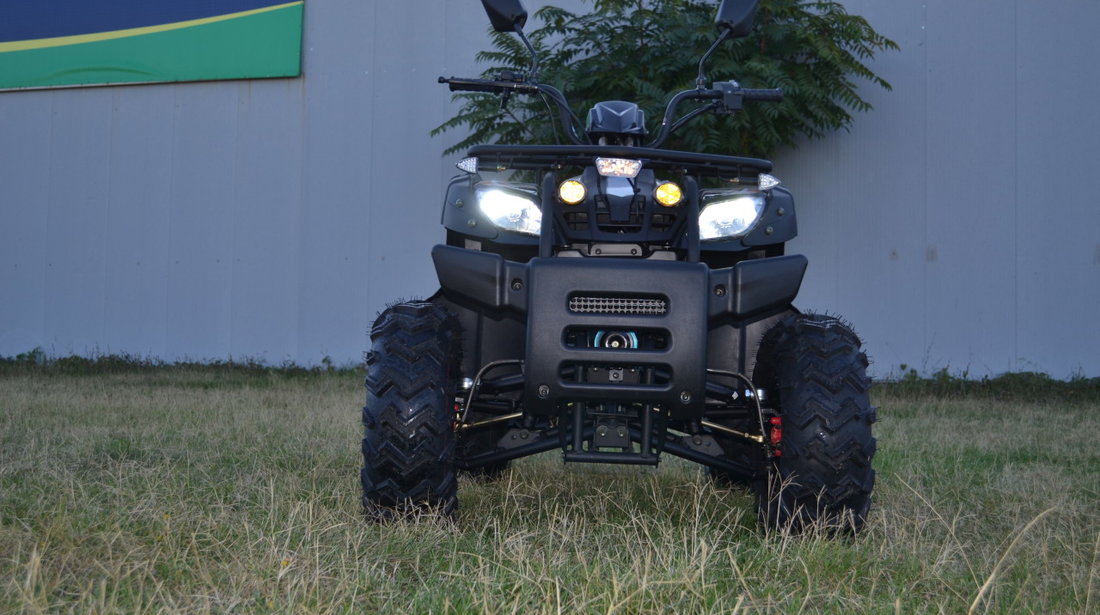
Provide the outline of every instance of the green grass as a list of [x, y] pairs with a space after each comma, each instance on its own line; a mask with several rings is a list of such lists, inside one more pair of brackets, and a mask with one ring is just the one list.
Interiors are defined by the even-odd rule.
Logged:
[[658, 469], [563, 464], [553, 452], [519, 462], [498, 482], [463, 481], [459, 489], [460, 509], [453, 525], [426, 519], [389, 525], [368, 524], [361, 518], [358, 486], [361, 379], [354, 371], [221, 365], [210, 367], [92, 363], [64, 366], [10, 360], [0, 363], [0, 612], [144, 613], [148, 612], [639, 613], [1091, 613], [1100, 612], [1100, 403], [1085, 394], [1033, 391], [1044, 384], [1004, 385], [994, 394], [966, 394], [903, 383], [876, 388], [879, 483], [866, 532], [853, 539], [762, 534], [756, 526], [749, 492], [714, 488], [693, 465], [666, 456]]

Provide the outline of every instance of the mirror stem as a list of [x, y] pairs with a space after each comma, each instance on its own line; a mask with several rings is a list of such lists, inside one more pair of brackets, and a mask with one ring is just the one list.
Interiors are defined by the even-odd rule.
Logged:
[[523, 32], [521, 28], [517, 22], [514, 30], [520, 39], [528, 49], [531, 57], [531, 65], [528, 72], [528, 81], [534, 83], [538, 83], [538, 72], [539, 68], [538, 57], [535, 49]]
[[731, 32], [730, 28], [722, 28], [722, 33], [702, 57], [699, 62], [698, 69], [698, 74], [696, 84], [698, 89], [704, 89], [706, 86], [706, 75], [704, 71], [704, 67], [706, 62], [709, 58], [716, 50], [721, 43], [730, 38]]

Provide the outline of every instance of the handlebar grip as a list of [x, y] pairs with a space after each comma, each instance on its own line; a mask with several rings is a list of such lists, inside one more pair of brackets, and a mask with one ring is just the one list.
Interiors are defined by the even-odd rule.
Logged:
[[744, 101], [774, 102], [781, 102], [783, 99], [783, 91], [780, 89], [755, 89], [745, 88], [741, 91]]
[[465, 78], [448, 78], [440, 76], [437, 82], [448, 84], [450, 91], [464, 91], [497, 93], [516, 92], [529, 94], [538, 92], [538, 87], [527, 83], [504, 81], [495, 81]]
[[487, 92], [499, 92], [500, 88], [494, 85], [490, 82], [478, 79], [453, 78], [446, 78], [442, 76], [438, 78], [439, 83], [447, 83], [450, 91], [464, 91]]

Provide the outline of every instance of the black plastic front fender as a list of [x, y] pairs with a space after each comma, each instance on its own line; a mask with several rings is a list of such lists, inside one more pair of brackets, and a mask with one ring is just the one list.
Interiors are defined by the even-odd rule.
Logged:
[[[742, 261], [731, 268], [709, 269], [707, 287], [698, 289], [709, 294], [708, 315], [710, 319], [728, 316], [743, 320], [770, 313], [790, 304], [798, 293], [808, 262], [801, 254]], [[506, 260], [500, 255], [437, 244], [431, 251], [440, 285], [446, 295], [468, 301], [489, 310], [511, 310], [522, 316], [527, 313], [529, 265]], [[652, 263], [639, 259], [624, 259], [620, 264], [629, 263], [631, 268], [643, 272]]]

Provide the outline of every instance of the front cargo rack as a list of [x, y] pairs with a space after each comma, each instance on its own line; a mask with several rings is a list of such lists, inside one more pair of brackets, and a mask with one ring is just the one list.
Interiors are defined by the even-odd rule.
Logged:
[[537, 170], [593, 166], [595, 157], [614, 157], [641, 160], [645, 168], [670, 170], [689, 174], [715, 176], [747, 184], [756, 184], [760, 173], [769, 173], [772, 169], [772, 162], [761, 159], [640, 147], [580, 145], [494, 145], [477, 145], [468, 151], [469, 156], [478, 158], [478, 169], [484, 171]]

